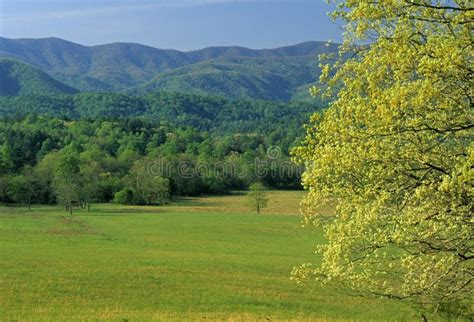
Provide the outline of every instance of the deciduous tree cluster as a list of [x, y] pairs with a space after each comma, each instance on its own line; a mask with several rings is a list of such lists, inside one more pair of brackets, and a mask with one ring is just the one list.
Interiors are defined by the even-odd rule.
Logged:
[[224, 194], [231, 190], [246, 189], [250, 183], [260, 180], [270, 187], [300, 189], [301, 168], [291, 163], [287, 153], [267, 155], [267, 151], [273, 139], [256, 133], [219, 135], [194, 129], [190, 127], [172, 127], [166, 124], [131, 118], [119, 120], [67, 120], [31, 115], [21, 120], [5, 120], [0, 122], [0, 203], [21, 203], [29, 206], [33, 203], [60, 203], [70, 211], [75, 207], [89, 208], [91, 202], [115, 202], [129, 204], [162, 204], [174, 197], [207, 194]]

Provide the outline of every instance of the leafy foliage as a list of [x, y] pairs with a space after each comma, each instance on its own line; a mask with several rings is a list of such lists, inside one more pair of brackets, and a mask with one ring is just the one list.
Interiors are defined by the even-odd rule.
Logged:
[[[296, 156], [308, 165], [302, 180], [310, 192], [305, 202], [305, 219], [307, 223], [323, 224], [329, 243], [320, 249], [324, 255], [322, 264], [316, 268], [307, 265], [294, 272], [298, 278], [314, 274], [321, 281], [337, 284], [361, 293], [407, 300], [439, 310], [449, 311], [452, 303], [464, 309], [459, 313], [472, 319], [473, 263], [473, 143], [472, 28], [472, 1], [384, 1], [370, 2], [349, 0], [341, 2], [333, 16], [347, 21], [346, 51], [356, 42], [371, 40], [369, 45], [360, 48], [357, 56], [336, 66], [336, 74], [330, 77], [330, 66], [322, 68], [331, 88], [342, 87], [336, 99], [322, 117], [313, 115], [304, 146], [295, 150]], [[327, 202], [337, 202], [336, 218], [318, 212], [317, 208]]]

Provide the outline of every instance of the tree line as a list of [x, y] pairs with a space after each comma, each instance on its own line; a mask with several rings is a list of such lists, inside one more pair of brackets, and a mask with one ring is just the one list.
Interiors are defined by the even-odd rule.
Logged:
[[48, 204], [59, 203], [70, 211], [75, 207], [88, 208], [92, 202], [115, 202], [125, 204], [164, 204], [174, 197], [207, 194], [223, 194], [235, 189], [247, 189], [250, 184], [258, 181], [272, 188], [299, 189], [302, 168], [290, 162], [287, 150], [274, 145], [273, 138], [256, 133], [219, 135], [187, 127], [173, 127], [168, 124], [135, 118], [128, 118], [113, 120], [93, 120], [87, 119], [71, 120], [44, 116], [30, 115], [22, 119], [0, 121], [0, 202], [30, 205], [36, 203]]
[[162, 92], [157, 92], [141, 97], [112, 93], [83, 93], [71, 95], [0, 96], [0, 118], [21, 119], [31, 114], [45, 115], [58, 118], [71, 120], [86, 119], [114, 119], [139, 118], [167, 124], [174, 127], [192, 127], [201, 131], [211, 132], [220, 135], [242, 133], [251, 133], [270, 134], [274, 143], [278, 142], [285, 145], [285, 149], [295, 145], [295, 139], [303, 136], [302, 124], [306, 123], [310, 115], [325, 104], [316, 100], [312, 103], [304, 102], [294, 102], [286, 103], [256, 100], [233, 100], [221, 97], [202, 94], [186, 94]]

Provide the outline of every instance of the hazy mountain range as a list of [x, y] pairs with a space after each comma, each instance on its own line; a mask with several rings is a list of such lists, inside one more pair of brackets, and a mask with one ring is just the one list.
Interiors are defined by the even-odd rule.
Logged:
[[323, 42], [308, 42], [282, 48], [257, 50], [240, 47], [213, 47], [187, 52], [158, 49], [138, 44], [128, 43], [116, 43], [89, 47], [56, 38], [34, 39], [9, 39], [0, 37], [0, 95], [47, 94], [86, 92], [121, 92], [140, 95], [158, 91], [165, 91], [215, 94], [231, 98], [247, 98], [286, 101], [305, 98], [309, 85], [319, 78], [318, 54], [337, 51], [337, 45], [327, 45]]

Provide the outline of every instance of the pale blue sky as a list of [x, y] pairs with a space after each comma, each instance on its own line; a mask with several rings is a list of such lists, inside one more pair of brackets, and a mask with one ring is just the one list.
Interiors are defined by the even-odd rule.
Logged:
[[270, 48], [298, 43], [310, 40], [331, 40], [338, 43], [341, 39], [341, 29], [326, 16], [332, 7], [321, 0], [91, 0], [0, 0], [0, 35], [9, 38], [28, 38], [57, 37], [87, 45], [94, 45], [115, 42], [136, 42], [160, 48], [171, 48], [187, 50], [217, 45], [236, 45], [254, 48]]

